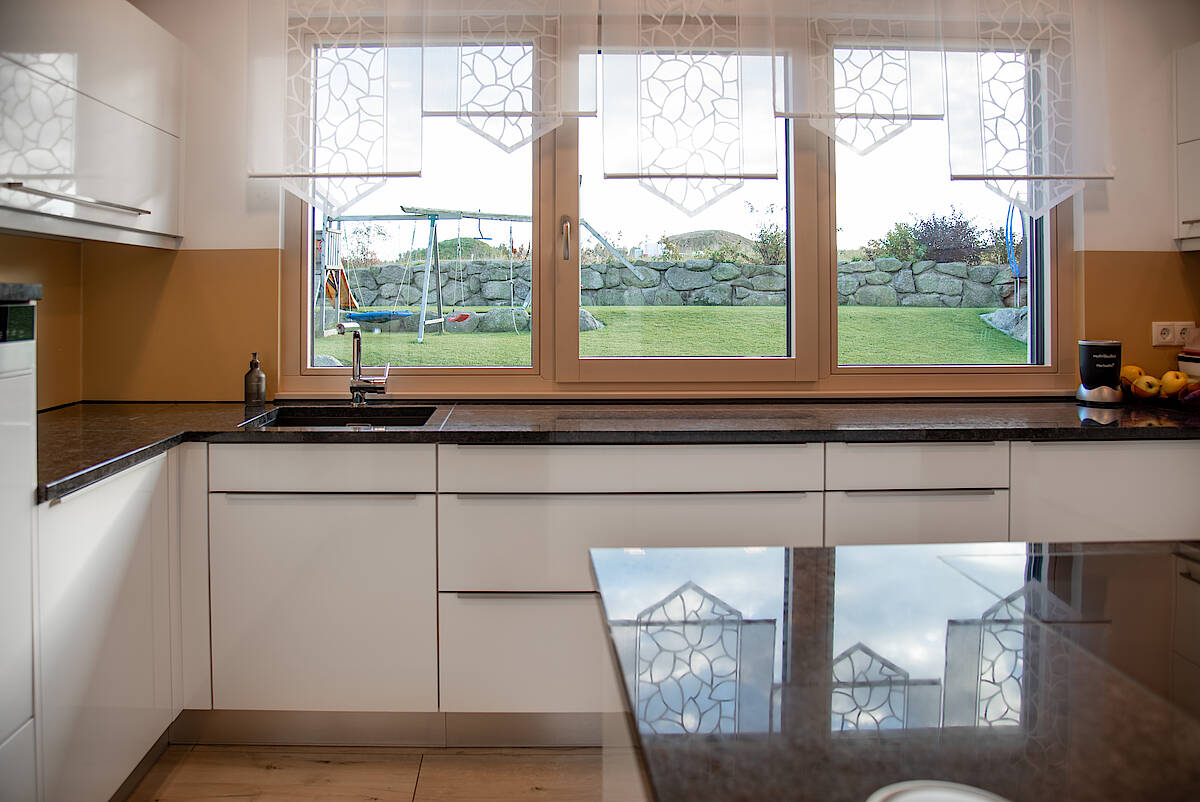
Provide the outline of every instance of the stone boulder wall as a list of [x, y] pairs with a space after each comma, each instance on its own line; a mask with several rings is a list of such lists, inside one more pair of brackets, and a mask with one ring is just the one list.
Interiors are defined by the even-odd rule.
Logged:
[[[704, 259], [671, 261], [633, 261], [631, 267], [615, 263], [583, 264], [580, 273], [580, 294], [582, 306], [742, 306], [785, 305], [787, 293], [787, 266], [720, 262]], [[1014, 302], [1014, 282], [1007, 266], [903, 261], [892, 258], [838, 263], [836, 284], [839, 305], [951, 307], [1011, 307], [1025, 303], [1024, 297]], [[531, 289], [532, 267], [528, 260], [511, 265], [505, 260], [443, 261], [442, 266], [442, 305], [473, 308], [522, 306]], [[360, 303], [367, 306], [411, 306], [421, 303], [424, 263], [413, 266], [390, 264], [348, 270], [349, 283]], [[436, 299], [431, 287], [430, 304]]]
[[[786, 266], [727, 263], [695, 259], [675, 261], [633, 261], [632, 265], [595, 263], [583, 265], [580, 272], [581, 301], [583, 306], [702, 305], [784, 305], [786, 301]], [[442, 298], [444, 306], [475, 307], [496, 307], [521, 306], [529, 292], [532, 268], [528, 261], [513, 264], [511, 280], [508, 262], [502, 260], [442, 261]], [[360, 304], [368, 306], [411, 306], [420, 303], [424, 278], [424, 263], [413, 266], [388, 264], [349, 270], [348, 280]], [[437, 298], [431, 286], [430, 304]]]
[[906, 306], [959, 308], [1014, 307], [1014, 280], [1008, 267], [992, 264], [968, 266], [962, 263], [936, 263], [932, 261], [907, 262], [892, 258], [838, 263], [837, 283], [838, 304], [842, 306]]

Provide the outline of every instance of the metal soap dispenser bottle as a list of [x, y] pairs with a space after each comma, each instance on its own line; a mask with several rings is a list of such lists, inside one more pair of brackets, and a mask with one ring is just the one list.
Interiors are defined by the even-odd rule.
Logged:
[[245, 375], [245, 405], [265, 405], [266, 385], [266, 376], [260, 366], [260, 362], [258, 358], [258, 352], [253, 352], [249, 369]]

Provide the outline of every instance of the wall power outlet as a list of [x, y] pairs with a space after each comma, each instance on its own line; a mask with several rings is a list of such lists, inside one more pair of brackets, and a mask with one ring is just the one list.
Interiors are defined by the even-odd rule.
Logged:
[[1172, 322], [1152, 322], [1152, 346], [1159, 346], [1184, 345], [1196, 324], [1192, 321], [1174, 321]]

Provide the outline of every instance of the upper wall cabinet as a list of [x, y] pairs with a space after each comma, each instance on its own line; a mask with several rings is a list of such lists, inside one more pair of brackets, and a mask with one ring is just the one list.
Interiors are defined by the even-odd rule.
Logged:
[[1182, 250], [1200, 250], [1200, 88], [1200, 41], [1175, 53], [1175, 97], [1177, 148], [1176, 152], [1177, 180], [1178, 239]]
[[0, 54], [75, 89], [83, 94], [176, 136], [181, 136], [182, 102], [181, 49], [178, 40], [125, 0], [38, 0], [34, 2], [0, 2]]
[[0, 3], [0, 229], [172, 248], [179, 245], [178, 197], [181, 156], [181, 108], [180, 47], [176, 40], [123, 0], [51, 0], [35, 3]]

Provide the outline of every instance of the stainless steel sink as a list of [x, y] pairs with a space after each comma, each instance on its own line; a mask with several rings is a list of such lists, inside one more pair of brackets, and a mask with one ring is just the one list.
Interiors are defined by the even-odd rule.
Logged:
[[436, 406], [411, 406], [385, 405], [358, 407], [326, 405], [314, 406], [289, 406], [280, 406], [272, 413], [268, 413], [260, 425], [264, 428], [411, 428], [424, 426], [436, 410]]

